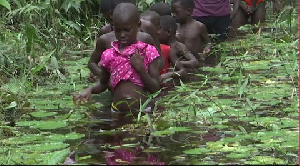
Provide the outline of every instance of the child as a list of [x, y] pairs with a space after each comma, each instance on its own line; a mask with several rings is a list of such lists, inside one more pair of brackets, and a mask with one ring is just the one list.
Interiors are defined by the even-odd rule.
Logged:
[[170, 6], [166, 3], [162, 2], [157, 2], [159, 3], [156, 3], [152, 5], [149, 7], [149, 11], [154, 11], [160, 15], [161, 16], [167, 15], [171, 15], [171, 10]]
[[160, 22], [161, 28], [159, 32], [159, 37], [161, 44], [165, 45], [170, 46], [170, 50], [169, 59], [173, 67], [175, 67], [177, 71], [169, 71], [169, 72], [162, 75], [161, 74], [161, 79], [167, 79], [171, 77], [175, 77], [176, 78], [185, 76], [186, 72], [185, 68], [186, 69], [192, 69], [198, 67], [199, 67], [200, 64], [198, 60], [190, 53], [185, 45], [176, 40], [176, 32], [177, 26], [176, 21], [172, 16], [166, 15], [165, 16], [161, 16]]
[[[265, 21], [266, 7], [265, 9], [266, 0], [241, 0], [240, 7], [235, 18], [234, 17], [232, 25], [235, 29], [246, 24], [248, 24], [248, 20], [249, 18], [251, 19], [250, 23], [253, 25], [260, 23], [264, 23]], [[279, 4], [277, 0], [272, 0], [273, 2], [273, 11], [278, 13], [280, 11]]]
[[158, 37], [157, 32], [159, 28], [159, 25], [160, 17], [157, 13], [153, 12], [145, 11], [145, 12], [141, 14], [141, 26], [140, 31], [148, 33], [153, 39], [155, 43], [155, 45], [159, 51], [160, 53], [159, 43], [160, 45]]
[[171, 9], [173, 14], [175, 18], [179, 24], [178, 31], [176, 35], [177, 39], [181, 42], [185, 44], [186, 46], [191, 52], [199, 61], [203, 61], [201, 57], [200, 59], [199, 53], [203, 53], [207, 54], [211, 51], [211, 47], [210, 40], [208, 36], [207, 30], [205, 25], [193, 19], [191, 15], [194, 7], [194, 3], [193, 0], [172, 0], [171, 5]]
[[113, 31], [112, 18], [112, 13], [116, 5], [120, 3], [131, 3], [135, 4], [135, 0], [101, 0], [100, 3], [100, 12], [108, 22], [108, 24], [102, 27], [99, 32], [97, 36], [99, 37], [100, 36], [106, 33]]
[[155, 27], [157, 31], [159, 30], [160, 26], [160, 15], [154, 11], [146, 11], [142, 13], [141, 16], [141, 20], [146, 20], [151, 22]]
[[115, 35], [118, 40], [112, 43], [113, 47], [104, 51], [101, 57], [100, 65], [101, 67], [100, 82], [92, 87], [89, 87], [82, 93], [73, 97], [74, 103], [78, 104], [89, 99], [92, 93], [93, 94], [104, 92], [107, 88], [109, 79], [112, 87], [113, 95], [113, 99], [112, 108], [116, 111], [137, 111], [140, 107], [140, 102], [143, 103], [146, 99], [145, 93], [152, 93], [157, 92], [160, 88], [159, 79], [158, 60], [159, 54], [155, 47], [153, 46], [137, 40], [137, 35], [140, 25], [140, 15], [136, 6], [130, 3], [122, 3], [117, 5], [113, 13], [113, 20]]
[[[104, 33], [99, 37], [98, 37], [96, 42], [96, 46], [93, 53], [92, 54], [88, 63], [88, 66], [91, 72], [89, 78], [88, 76], [88, 80], [91, 82], [95, 82], [95, 81], [100, 74], [100, 67], [98, 66], [101, 56], [100, 56], [105, 49], [111, 48], [111, 42], [115, 41], [116, 39], [115, 34], [113, 30], [112, 22], [108, 25], [112, 27], [108, 33], [107, 28], [106, 31], [101, 31]], [[157, 33], [155, 28], [153, 24], [148, 21], [144, 21], [142, 22], [145, 33], [143, 32], [138, 32], [137, 36], [138, 40], [153, 45], [155, 45], [159, 52], [160, 52], [159, 42], [157, 38]], [[108, 6], [112, 5], [111, 10], [115, 9], [115, 5], [117, 5], [122, 2], [126, 2], [130, 3], [135, 4], [135, 0], [101, 0], [102, 3], [104, 3], [104, 6]], [[164, 62], [162, 56], [160, 56], [159, 59], [159, 69], [161, 70], [163, 66]], [[110, 15], [107, 17], [112, 19], [112, 12], [108, 12]], [[151, 37], [149, 34], [150, 32], [152, 35]], [[156, 40], [152, 39], [155, 38]]]

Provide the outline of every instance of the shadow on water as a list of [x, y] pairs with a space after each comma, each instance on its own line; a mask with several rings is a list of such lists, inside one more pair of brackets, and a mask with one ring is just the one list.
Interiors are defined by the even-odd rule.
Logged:
[[109, 165], [124, 164], [142, 164], [161, 165], [166, 164], [160, 160], [158, 156], [161, 156], [155, 152], [148, 152], [144, 151], [148, 146], [149, 136], [146, 134], [142, 136], [134, 134], [132, 134], [128, 131], [121, 128], [125, 125], [136, 124], [135, 117], [137, 117], [137, 113], [115, 113], [111, 112], [110, 108], [106, 107], [94, 112], [92, 116], [100, 122], [91, 126], [86, 126], [86, 138], [81, 140], [80, 145], [73, 144], [74, 150], [80, 158], [79, 163], [96, 164], [102, 165], [105, 164]]

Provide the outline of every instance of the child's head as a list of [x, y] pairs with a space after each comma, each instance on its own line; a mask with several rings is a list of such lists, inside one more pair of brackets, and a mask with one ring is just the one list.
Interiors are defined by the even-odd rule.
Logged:
[[149, 9], [150, 11], [154, 11], [160, 15], [160, 16], [167, 15], [171, 15], [171, 9], [170, 7], [167, 3], [159, 2], [157, 3], [156, 3], [150, 6]]
[[112, 18], [111, 18], [114, 7], [114, 4], [112, 0], [101, 0], [100, 3], [100, 12], [108, 22], [111, 22], [112, 20]]
[[146, 11], [141, 14], [141, 19], [149, 21], [150, 21], [158, 30], [160, 26], [160, 15], [153, 11]]
[[118, 4], [123, 3], [129, 3], [136, 4], [136, 1], [134, 0], [111, 0], [114, 1], [114, 5], [116, 6], [114, 6], [115, 8]]
[[140, 15], [137, 6], [131, 3], [120, 3], [122, 4], [118, 4], [114, 10], [113, 15], [113, 20], [115, 35], [121, 46], [124, 47], [132, 44], [136, 42], [137, 38], [137, 34], [141, 24], [140, 19]]
[[158, 33], [159, 39], [161, 43], [166, 44], [167, 44], [170, 38], [171, 37], [175, 37], [177, 26], [175, 18], [169, 15], [164, 15], [166, 16], [161, 16], [160, 23], [161, 28], [160, 29]]
[[179, 23], [184, 22], [187, 18], [187, 17], [191, 16], [193, 10], [195, 5], [193, 0], [172, 0], [171, 4], [171, 8], [173, 16], [174, 16]]
[[135, 0], [101, 0], [100, 3], [100, 13], [104, 16], [106, 20], [110, 23], [112, 22], [112, 15], [113, 11], [118, 4], [123, 3], [131, 3], [135, 4]]

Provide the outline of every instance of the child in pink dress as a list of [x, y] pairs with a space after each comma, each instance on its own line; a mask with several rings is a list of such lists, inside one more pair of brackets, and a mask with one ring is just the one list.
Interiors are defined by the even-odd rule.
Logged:
[[147, 98], [147, 93], [155, 93], [160, 89], [158, 63], [159, 54], [155, 47], [137, 40], [137, 35], [141, 23], [138, 9], [134, 4], [128, 3], [120, 3], [115, 9], [113, 13], [113, 20], [115, 35], [118, 40], [112, 43], [112, 48], [105, 50], [101, 56], [100, 65], [101, 69], [100, 78], [100, 82], [92, 87], [89, 87], [82, 93], [73, 97], [74, 104], [79, 104], [83, 101], [86, 101], [90, 98], [91, 94], [95, 94], [103, 92], [108, 88], [108, 80], [111, 83], [113, 95], [113, 101], [112, 106], [115, 111], [137, 111], [140, 107], [140, 103], [144, 103]]

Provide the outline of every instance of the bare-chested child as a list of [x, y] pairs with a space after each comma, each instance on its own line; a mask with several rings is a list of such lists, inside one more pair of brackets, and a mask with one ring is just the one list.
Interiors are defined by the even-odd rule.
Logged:
[[161, 27], [159, 31], [159, 37], [161, 44], [165, 45], [170, 46], [170, 50], [169, 59], [171, 66], [170, 70], [166, 73], [161, 75], [161, 79], [165, 80], [171, 77], [175, 78], [184, 77], [187, 73], [186, 69], [193, 69], [199, 67], [200, 65], [199, 61], [196, 59], [194, 55], [190, 53], [190, 52], [184, 44], [176, 40], [176, 34], [177, 26], [176, 21], [173, 17], [169, 15], [164, 15], [166, 16], [161, 16], [160, 23]]
[[172, 14], [173, 14], [176, 20], [179, 24], [176, 36], [178, 40], [179, 41], [185, 44], [187, 47], [196, 58], [202, 63], [203, 63], [206, 54], [210, 53], [211, 49], [210, 39], [205, 25], [193, 19], [192, 15], [191, 15], [194, 7], [194, 3], [193, 0], [172, 0], [171, 5]]
[[[106, 30], [100, 31], [101, 36], [97, 38], [96, 45], [96, 46], [92, 54], [88, 63], [88, 68], [90, 69], [91, 73], [88, 79], [89, 81], [94, 82], [100, 74], [100, 68], [98, 65], [99, 62], [103, 51], [109, 48], [111, 48], [111, 42], [117, 40], [115, 34], [113, 26], [113, 22], [110, 22], [110, 24], [106, 26], [109, 27], [110, 25], [110, 28], [106, 28]], [[149, 44], [155, 45], [159, 52], [160, 52], [160, 50], [158, 40], [158, 38], [156, 42], [148, 33], [144, 32], [138, 32], [138, 33], [137, 37], [139, 41], [142, 41]], [[101, 0], [102, 3], [104, 3], [102, 7], [109, 7], [109, 10], [107, 9], [103, 11], [110, 11], [114, 9], [117, 4], [125, 2], [135, 4], [135, 0]], [[158, 59], [159, 59], [159, 69], [161, 70], [163, 66], [164, 62], [164, 61], [161, 55]], [[149, 21], [147, 22], [144, 21], [144, 27], [148, 27], [145, 24], [152, 26], [152, 29], [154, 29], [154, 25], [152, 25]], [[110, 18], [111, 21], [112, 19], [112, 12], [107, 12], [106, 17]]]
[[138, 41], [137, 36], [141, 22], [140, 19], [140, 15], [138, 9], [134, 4], [128, 3], [118, 4], [113, 12], [113, 20], [115, 35], [117, 40], [112, 43], [113, 47], [104, 51], [101, 57], [100, 65], [101, 69], [100, 78], [100, 82], [93, 86], [88, 88], [82, 93], [73, 97], [74, 103], [79, 104], [83, 101], [87, 101], [91, 96], [91, 94], [95, 94], [103, 92], [107, 89], [109, 80], [112, 87], [113, 99], [112, 107], [114, 111], [137, 111], [140, 107], [140, 102], [143, 103], [146, 99], [145, 94], [157, 92], [160, 88], [159, 80], [158, 59], [160, 56], [156, 48], [152, 45], [150, 45], [141, 41]]

